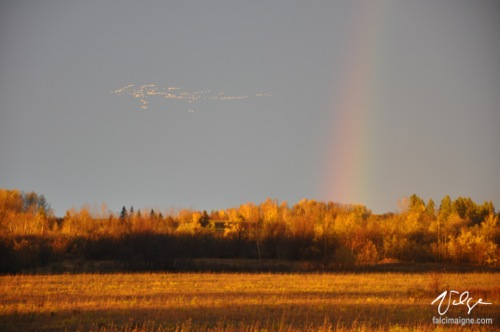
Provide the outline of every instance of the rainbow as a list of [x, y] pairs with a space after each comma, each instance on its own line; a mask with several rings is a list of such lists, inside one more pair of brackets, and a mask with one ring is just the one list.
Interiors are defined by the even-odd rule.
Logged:
[[377, 61], [379, 41], [381, 17], [378, 13], [382, 4], [372, 0], [364, 0], [354, 10], [348, 42], [342, 65], [342, 73], [340, 79], [336, 76], [337, 87], [332, 95], [333, 99], [329, 107], [332, 114], [332, 125], [327, 149], [324, 173], [321, 196], [325, 199], [340, 203], [354, 203], [367, 204], [373, 191], [370, 181], [369, 167], [370, 143], [370, 117], [373, 113], [375, 105], [375, 72], [377, 68]]

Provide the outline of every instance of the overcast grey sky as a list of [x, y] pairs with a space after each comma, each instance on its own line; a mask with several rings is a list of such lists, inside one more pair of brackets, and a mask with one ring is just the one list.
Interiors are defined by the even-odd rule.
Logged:
[[[0, 187], [43, 193], [59, 216], [71, 207], [104, 202], [115, 212], [123, 206], [169, 208], [223, 209], [250, 201], [260, 202], [269, 197], [294, 203], [303, 198], [361, 203], [376, 212], [396, 211], [398, 200], [413, 193], [436, 200], [436, 205], [443, 196], [469, 196], [479, 203], [490, 199], [500, 209], [500, 42], [500, 5], [494, 0], [354, 1], [64, 1], [0, 1]], [[111, 92], [129, 85], [136, 90], [149, 83], [164, 89], [175, 86], [191, 96], [198, 91], [208, 91], [201, 100], [191, 101], [147, 95], [147, 109], [142, 109], [140, 98]], [[246, 96], [240, 99], [222, 100], [221, 96]]]

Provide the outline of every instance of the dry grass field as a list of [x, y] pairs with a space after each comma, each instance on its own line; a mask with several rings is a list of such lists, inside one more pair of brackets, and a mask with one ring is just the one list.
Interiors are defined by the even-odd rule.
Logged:
[[[197, 273], [171, 274], [157, 273], [153, 274], [105, 274], [21, 275], [0, 277], [0, 331], [46, 330], [139, 331], [241, 331], [326, 331], [333, 330], [378, 331], [465, 330], [500, 330], [500, 273], [439, 274], [435, 273], [408, 274], [396, 273], [334, 274], [231, 274]], [[430, 304], [441, 292], [448, 289], [470, 292], [474, 303], [481, 297], [493, 305], [477, 305], [468, 316], [466, 305], [451, 306], [446, 317], [460, 317], [493, 318], [493, 325], [439, 325], [432, 325], [432, 316], [438, 316], [437, 306]]]

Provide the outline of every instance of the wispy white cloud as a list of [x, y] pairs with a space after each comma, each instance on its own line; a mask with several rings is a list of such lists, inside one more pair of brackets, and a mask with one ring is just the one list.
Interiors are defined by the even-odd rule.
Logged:
[[[139, 100], [141, 104], [140, 108], [144, 110], [148, 109], [149, 102], [148, 98], [156, 96], [160, 96], [166, 99], [170, 99], [182, 101], [190, 104], [201, 101], [225, 102], [226, 101], [239, 101], [251, 98], [253, 96], [247, 95], [227, 95], [223, 92], [212, 93], [210, 90], [194, 91], [185, 90], [178, 87], [153, 84], [149, 84], [138, 86], [131, 84], [112, 91], [112, 93], [121, 96], [130, 96]], [[266, 97], [273, 97], [270, 93], [256, 93], [254, 96], [259, 98]], [[192, 107], [188, 107], [187, 112], [193, 112], [194, 111]]]

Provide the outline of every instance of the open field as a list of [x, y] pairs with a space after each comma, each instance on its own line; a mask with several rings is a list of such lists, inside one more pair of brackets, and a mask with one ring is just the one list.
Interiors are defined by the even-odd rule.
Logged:
[[392, 273], [336, 274], [233, 274], [197, 273], [171, 274], [158, 273], [154, 274], [127, 274], [21, 275], [0, 277], [0, 331], [47, 330], [90, 330], [99, 331], [122, 330], [210, 330], [221, 331], [244, 330], [358, 330], [362, 331], [373, 330], [434, 330], [437, 326], [432, 324], [432, 316], [438, 316], [437, 305], [429, 305], [443, 290], [469, 291], [474, 303], [481, 297], [493, 305], [477, 305], [468, 316], [466, 305], [450, 307], [446, 317], [458, 317], [493, 318], [493, 325], [473, 326], [448, 325], [453, 330], [500, 330], [500, 273], [471, 273], [459, 274], [426, 273], [414, 274]]

